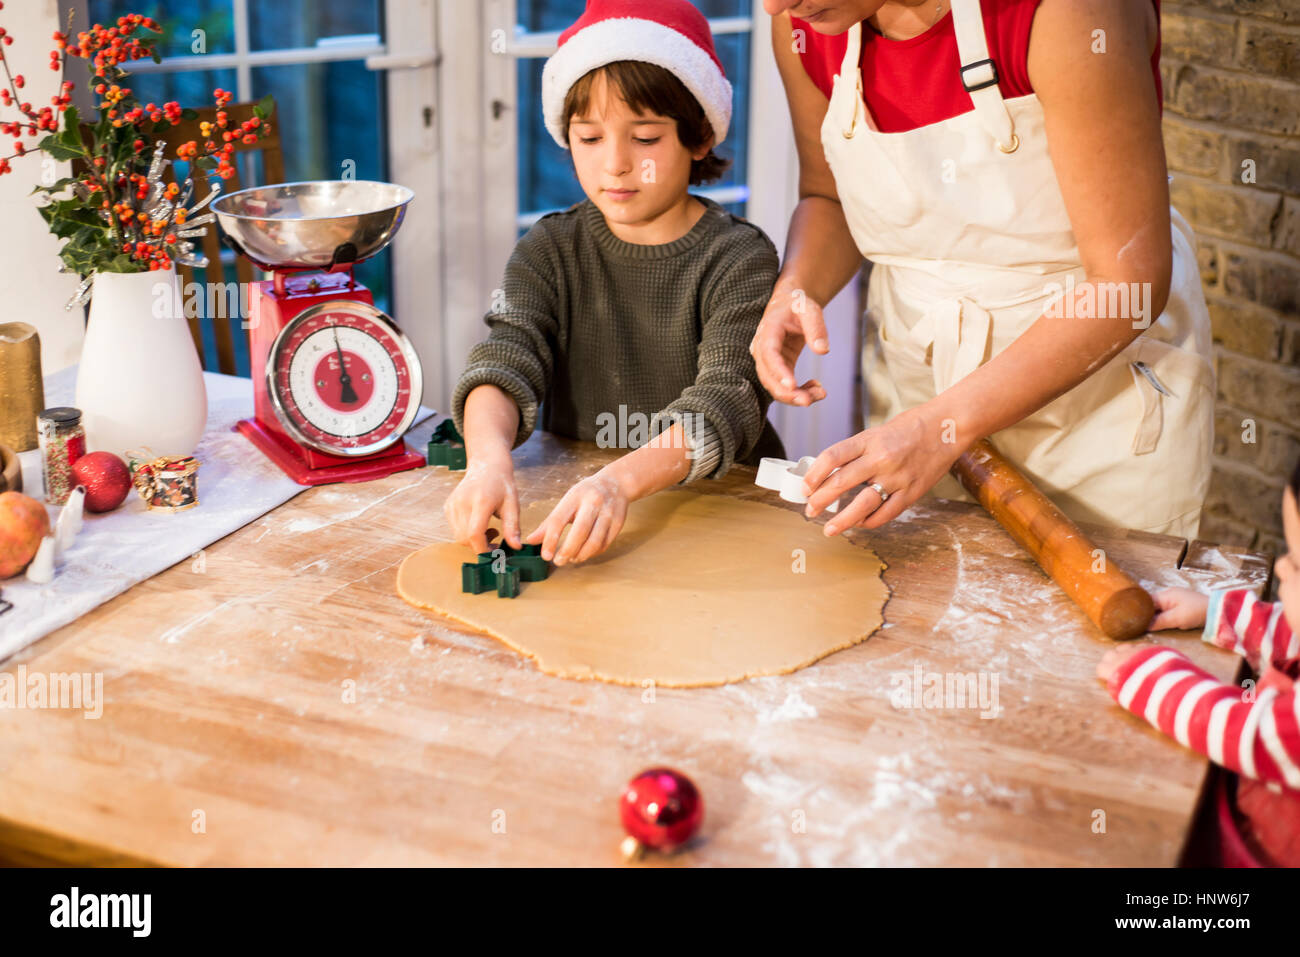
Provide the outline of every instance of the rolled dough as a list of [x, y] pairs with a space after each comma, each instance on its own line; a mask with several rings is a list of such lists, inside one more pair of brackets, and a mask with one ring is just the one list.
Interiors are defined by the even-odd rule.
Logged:
[[[553, 568], [547, 581], [525, 584], [516, 599], [461, 593], [460, 564], [473, 558], [465, 546], [440, 542], [409, 555], [398, 569], [397, 590], [402, 599], [490, 634], [536, 662], [542, 672], [572, 679], [597, 679], [621, 684], [684, 687], [717, 685], [757, 676], [788, 673], [866, 639], [879, 627], [889, 591], [882, 578], [883, 564], [871, 550], [823, 534], [822, 527], [789, 510], [720, 495], [668, 490], [633, 504], [622, 532], [608, 551], [587, 563]], [[536, 502], [524, 510], [520, 526], [525, 536], [541, 522], [556, 502]]]

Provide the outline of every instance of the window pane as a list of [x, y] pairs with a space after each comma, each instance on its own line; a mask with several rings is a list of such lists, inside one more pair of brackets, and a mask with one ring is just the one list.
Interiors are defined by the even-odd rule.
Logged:
[[[252, 72], [252, 99], [259, 99], [269, 93], [276, 99], [276, 114], [271, 121], [277, 125], [284, 148], [285, 181], [358, 179], [386, 181], [387, 175], [383, 73], [366, 69], [362, 61], [342, 61], [326, 63], [255, 68]], [[373, 292], [378, 307], [387, 311], [389, 296], [389, 254], [387, 250], [357, 267], [354, 275]]]
[[753, 15], [751, 0], [693, 0], [695, 6], [710, 18], [736, 17]]
[[[272, 121], [281, 139], [285, 166], [284, 181], [349, 178], [387, 180], [386, 111], [382, 72], [368, 71], [360, 60], [253, 68], [250, 88], [240, 100], [274, 95], [278, 109]], [[255, 50], [309, 46], [332, 37], [382, 34], [381, 0], [249, 0], [250, 40]], [[233, 53], [233, 0], [89, 0], [90, 21], [106, 23], [134, 11], [155, 17], [169, 33], [159, 49], [166, 56], [198, 58], [191, 46], [194, 29], [202, 29], [207, 53]], [[132, 77], [132, 87], [144, 101], [178, 100], [184, 107], [212, 106], [211, 93], [216, 86], [239, 93], [235, 69], [143, 73]], [[356, 267], [356, 278], [370, 289], [379, 308], [390, 308], [390, 258], [387, 251]], [[259, 153], [239, 155], [241, 185], [250, 186], [268, 183]], [[236, 321], [233, 329], [239, 372], [247, 375], [246, 335]], [[209, 367], [215, 368], [215, 347], [211, 321], [201, 323]], [[196, 270], [196, 281], [204, 282], [204, 270]], [[185, 176], [184, 164], [178, 164], [177, 175]], [[201, 183], [196, 195], [205, 194]]]
[[173, 100], [179, 102], [183, 107], [197, 109], [214, 106], [213, 92], [217, 87], [232, 91], [236, 84], [236, 75], [233, 69], [221, 70], [197, 70], [193, 71], [137, 74], [131, 77], [129, 86], [142, 103], [152, 102], [159, 104]]
[[585, 0], [518, 0], [517, 5], [517, 17], [519, 25], [532, 32], [546, 32], [566, 29], [581, 15], [585, 8]]
[[732, 161], [732, 165], [724, 175], [720, 185], [741, 184], [747, 182], [749, 111], [750, 67], [751, 34], [746, 33], [720, 36], [714, 41], [726, 75], [733, 87], [733, 112], [727, 138], [717, 151], [719, 155]]
[[[163, 37], [157, 47], [159, 54], [165, 57], [188, 55], [196, 53], [234, 53], [233, 24], [233, 0], [107, 0], [89, 0], [88, 15], [91, 23], [110, 24], [123, 14], [136, 13], [153, 17], [163, 29]], [[73, 32], [86, 28], [74, 23]]]
[[520, 120], [518, 158], [518, 189], [520, 212], [526, 212], [565, 208], [585, 198], [574, 172], [569, 152], [558, 145], [545, 128], [541, 105], [541, 78], [544, 61], [539, 59], [525, 59], [518, 62], [518, 88]]
[[250, 42], [253, 50], [279, 49], [316, 46], [319, 40], [337, 37], [364, 35], [381, 35], [380, 0], [249, 0]]
[[[586, 6], [585, 0], [517, 0], [517, 18], [520, 25], [530, 32], [547, 32], [567, 29], [583, 12]], [[752, 10], [750, 0], [693, 0], [696, 7], [708, 17], [713, 18], [748, 16]]]

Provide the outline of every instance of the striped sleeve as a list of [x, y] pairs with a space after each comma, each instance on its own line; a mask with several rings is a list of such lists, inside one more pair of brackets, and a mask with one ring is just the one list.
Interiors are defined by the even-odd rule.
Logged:
[[1284, 616], [1282, 602], [1270, 603], [1260, 601], [1251, 590], [1243, 588], [1214, 590], [1210, 593], [1205, 626], [1202, 636], [1203, 641], [1235, 652], [1245, 658], [1255, 671], [1262, 671], [1267, 663], [1282, 671], [1300, 657], [1300, 637], [1294, 634]]
[[1294, 690], [1260, 689], [1256, 694], [1220, 681], [1191, 662], [1185, 655], [1167, 647], [1154, 646], [1142, 649], [1125, 660], [1108, 681], [1108, 690], [1119, 704], [1184, 745], [1217, 763], [1247, 777], [1300, 789], [1300, 715]]

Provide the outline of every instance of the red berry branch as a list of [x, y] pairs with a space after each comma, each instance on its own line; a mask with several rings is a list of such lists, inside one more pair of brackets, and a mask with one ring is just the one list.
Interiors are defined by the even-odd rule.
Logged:
[[[273, 105], [269, 97], [253, 107], [254, 116], [242, 123], [233, 123], [225, 109], [233, 94], [215, 88], [216, 122], [199, 124], [203, 142], [189, 141], [178, 146], [176, 156], [206, 174], [211, 191], [204, 200], [187, 209], [194, 188], [190, 177], [183, 186], [162, 183], [164, 135], [183, 121], [196, 119], [199, 114], [174, 102], [141, 104], [127, 83], [130, 75], [123, 65], [144, 58], [160, 59], [153, 44], [162, 30], [153, 18], [132, 13], [118, 18], [113, 26], [96, 25], [73, 36], [70, 17], [67, 32], [54, 31], [49, 63], [51, 71], [61, 71], [69, 57], [85, 60], [97, 98], [97, 117], [88, 127], [89, 143], [83, 135], [81, 119], [71, 101], [72, 82], [64, 82], [48, 104], [37, 110], [18, 93], [28, 85], [25, 77], [11, 72], [4, 50], [14, 39], [0, 26], [0, 63], [5, 77], [0, 89], [0, 107], [18, 109], [19, 119], [0, 119], [0, 136], [13, 136], [13, 152], [0, 158], [0, 176], [14, 171], [10, 161], [39, 150], [57, 161], [76, 160], [78, 173], [36, 188], [51, 201], [37, 209], [57, 237], [68, 240], [59, 251], [65, 267], [85, 277], [97, 271], [136, 272], [168, 268], [175, 263], [204, 265], [189, 240], [201, 235], [212, 214], [193, 215], [220, 192], [220, 182], [235, 174], [232, 157], [237, 143], [254, 145], [271, 130], [267, 119]], [[89, 282], [83, 282], [78, 298], [88, 291]], [[47, 135], [35, 142], [24, 143], [42, 132]]]

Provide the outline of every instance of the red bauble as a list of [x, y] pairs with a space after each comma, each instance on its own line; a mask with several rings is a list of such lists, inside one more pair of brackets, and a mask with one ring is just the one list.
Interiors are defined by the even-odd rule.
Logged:
[[86, 487], [85, 509], [90, 512], [106, 512], [121, 505], [132, 486], [131, 475], [125, 463], [117, 456], [109, 452], [99, 451], [81, 456], [72, 466], [73, 481]]
[[658, 850], [670, 850], [687, 842], [697, 831], [702, 821], [704, 810], [703, 800], [693, 782], [680, 772], [666, 768], [653, 768], [641, 772], [629, 781], [620, 802], [621, 819], [626, 832], [640, 845]]

